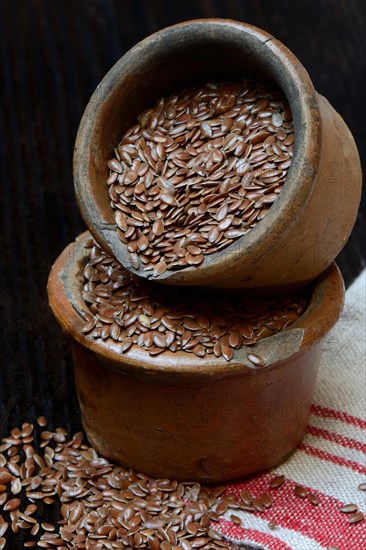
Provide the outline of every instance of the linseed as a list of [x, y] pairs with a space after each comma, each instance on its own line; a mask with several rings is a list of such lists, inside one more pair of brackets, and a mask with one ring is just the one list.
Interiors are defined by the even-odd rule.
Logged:
[[[24, 543], [24, 547], [76, 549], [74, 548], [99, 549], [147, 548], [161, 550], [173, 550], [176, 546], [185, 550], [196, 548], [205, 550], [236, 549], [236, 545], [229, 543], [215, 528], [220, 516], [227, 511], [234, 523], [242, 524], [242, 519], [230, 511], [247, 509], [231, 494], [226, 494], [224, 487], [204, 487], [197, 483], [182, 483], [165, 479], [155, 479], [111, 463], [98, 455], [94, 449], [83, 442], [83, 433], [77, 433], [69, 441], [65, 437], [60, 442], [60, 434], [65, 435], [64, 429], [41, 433], [38, 441], [33, 441], [33, 426], [26, 422], [23, 427], [29, 435], [25, 439], [21, 432], [13, 437], [9, 446], [9, 438], [4, 438], [6, 460], [1, 472], [10, 476], [6, 484], [8, 488], [15, 478], [22, 480], [22, 498], [6, 500], [2, 504], [2, 511], [8, 521], [0, 514], [0, 546], [5, 547], [6, 541], [4, 536], [9, 528], [16, 535], [22, 530], [29, 540]], [[44, 505], [52, 497], [56, 506], [53, 510], [59, 517], [58, 521], [44, 520]], [[51, 454], [54, 460], [51, 466], [43, 468], [35, 460], [36, 455], [44, 461]], [[8, 469], [11, 460], [16, 460], [20, 467], [19, 477], [10, 473]], [[49, 445], [38, 456], [35, 450], [46, 439]]]
[[349, 517], [348, 522], [352, 524], [357, 523], [364, 521], [364, 515], [361, 511], [354, 513], [353, 515]]
[[340, 508], [340, 512], [345, 513], [353, 513], [358, 511], [358, 507], [357, 505], [353, 503], [350, 503], [345, 505]]
[[[12, 531], [14, 537], [21, 532], [29, 539], [24, 542], [24, 548], [60, 548], [67, 550], [82, 548], [93, 550], [113, 549], [148, 548], [152, 550], [172, 550], [177, 547], [187, 550], [198, 548], [205, 550], [239, 550], [238, 546], [229, 542], [217, 529], [220, 518], [224, 513], [235, 524], [245, 526], [245, 517], [241, 512], [258, 513], [264, 517], [268, 508], [275, 506], [276, 502], [267, 490], [255, 496], [248, 490], [241, 491], [239, 500], [223, 487], [205, 487], [198, 484], [165, 479], [153, 479], [146, 475], [114, 464], [103, 458], [83, 440], [83, 434], [78, 432], [69, 440], [64, 429], [42, 432], [34, 442], [33, 425], [25, 422], [20, 430], [12, 430], [11, 436], [3, 438], [0, 451], [2, 457], [0, 474], [7, 489], [2, 494], [0, 520], [0, 548], [5, 548], [7, 532]], [[345, 520], [350, 524], [364, 523], [365, 517], [355, 504], [350, 503], [340, 507], [340, 513], [347, 514]], [[284, 475], [278, 475], [269, 482], [268, 490], [279, 488], [285, 481]], [[11, 487], [18, 479], [21, 483], [21, 493], [18, 498], [12, 498]], [[298, 484], [295, 489], [298, 496], [306, 496], [312, 502], [312, 494]], [[267, 526], [271, 529], [281, 529], [275, 522], [270, 522]], [[9, 466], [16, 463], [20, 469], [14, 473]], [[50, 466], [44, 467], [48, 456], [52, 458]], [[51, 512], [45, 511], [44, 503], [51, 507]], [[58, 517], [55, 521], [50, 521], [49, 516]]]
[[115, 157], [108, 161], [109, 175], [107, 182], [111, 206], [114, 210], [118, 236], [128, 249], [130, 265], [137, 270], [151, 271], [154, 277], [160, 277], [167, 269], [176, 270], [200, 265], [206, 256], [222, 250], [250, 231], [266, 214], [278, 197], [285, 182], [293, 155], [294, 131], [290, 108], [282, 93], [250, 80], [238, 82], [209, 82], [204, 85], [191, 87], [169, 97], [159, 99], [154, 106], [141, 114], [136, 125], [126, 131], [114, 152]]
[[[234, 357], [235, 350], [251, 345], [286, 328], [302, 315], [306, 307], [306, 301], [303, 297], [281, 298], [276, 300], [262, 299], [252, 301], [242, 298], [199, 292], [190, 289], [188, 293], [180, 288], [165, 287], [140, 278], [130, 273], [115, 260], [107, 255], [94, 241], [88, 241], [85, 246], [90, 248], [90, 255], [83, 272], [84, 280], [82, 296], [89, 308], [82, 331], [91, 338], [117, 343], [122, 354], [126, 353], [134, 345], [145, 349], [152, 356], [168, 351], [172, 352], [181, 351], [201, 357], [211, 356], [222, 357], [229, 361]], [[256, 353], [248, 351], [248, 366], [261, 367], [265, 366], [265, 360]]]
[[280, 487], [285, 481], [285, 476], [283, 475], [279, 475], [277, 476], [271, 480], [270, 484], [270, 488], [275, 489]]
[[312, 505], [317, 506], [319, 504], [319, 500], [318, 496], [314, 493], [309, 493], [308, 495], [308, 499]]
[[298, 496], [299, 498], [303, 498], [303, 499], [308, 497], [308, 491], [303, 487], [299, 485], [296, 485], [294, 491], [297, 497]]

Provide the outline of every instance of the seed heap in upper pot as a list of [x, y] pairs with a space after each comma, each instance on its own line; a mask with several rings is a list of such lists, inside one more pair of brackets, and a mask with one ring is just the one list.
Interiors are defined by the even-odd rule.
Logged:
[[166, 270], [179, 269], [202, 264], [205, 255], [214, 253], [228, 246], [251, 229], [264, 217], [280, 192], [291, 164], [294, 135], [291, 110], [283, 94], [260, 83], [244, 80], [240, 82], [212, 82], [184, 90], [165, 99], [159, 99], [153, 108], [139, 115], [138, 123], [126, 132], [115, 151], [115, 157], [108, 162], [110, 173], [108, 180], [110, 198], [120, 239], [128, 247], [130, 264], [136, 269], [152, 270], [154, 276], [162, 275]]
[[[134, 344], [147, 350], [150, 355], [157, 355], [165, 351], [184, 351], [202, 357], [213, 354], [217, 357], [223, 357], [228, 361], [233, 358], [234, 350], [246, 345], [248, 346], [285, 328], [298, 319], [307, 307], [305, 297], [287, 297], [276, 300], [260, 299], [253, 301], [235, 296], [221, 296], [217, 293], [206, 293], [192, 289], [188, 291], [151, 282], [132, 274], [107, 254], [91, 239], [84, 245], [90, 248], [90, 255], [84, 269], [84, 282], [82, 296], [89, 306], [90, 314], [82, 331], [94, 338], [105, 340], [109, 339], [120, 344], [122, 352], [126, 352]], [[248, 365], [259, 368], [265, 366], [263, 359], [255, 353], [248, 353]]]

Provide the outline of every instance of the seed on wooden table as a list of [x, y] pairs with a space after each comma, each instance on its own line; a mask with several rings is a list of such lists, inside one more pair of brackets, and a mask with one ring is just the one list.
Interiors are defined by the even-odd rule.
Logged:
[[20, 492], [22, 488], [21, 481], [18, 477], [11, 482], [11, 490], [12, 494], [16, 495], [16, 494], [20, 493]]
[[[0, 472], [0, 484], [4, 484], [5, 485], [9, 483], [12, 479], [13, 477], [10, 473], [6, 472]], [[4, 466], [6, 463], [5, 461], [5, 463]]]
[[37, 422], [40, 427], [45, 427], [47, 424], [47, 420], [44, 416], [40, 416], [37, 418]]
[[55, 526], [49, 523], [42, 523], [41, 525], [42, 529], [43, 529], [48, 532], [51, 532], [55, 530]]
[[16, 498], [15, 498], [7, 501], [3, 508], [5, 512], [6, 511], [12, 511], [19, 508], [19, 507], [21, 503], [20, 499]]

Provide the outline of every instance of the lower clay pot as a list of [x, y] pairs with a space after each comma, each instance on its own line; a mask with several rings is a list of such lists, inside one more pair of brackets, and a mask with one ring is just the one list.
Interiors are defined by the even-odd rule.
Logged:
[[[119, 353], [118, 344], [92, 339], [82, 333], [88, 309], [81, 296], [83, 268], [89, 253], [84, 245], [91, 235], [85, 232], [61, 254], [52, 268], [48, 284], [50, 305], [63, 330], [71, 338], [76, 383], [84, 428], [91, 443], [101, 454], [122, 464], [155, 477], [214, 482], [236, 478], [273, 466], [289, 454], [303, 438], [309, 415], [323, 340], [339, 317], [344, 297], [343, 281], [338, 268], [333, 264], [309, 286], [309, 304], [304, 314], [288, 328], [251, 346], [236, 350], [231, 361], [214, 357], [199, 358], [186, 352], [165, 352], [156, 357], [149, 356], [148, 352], [134, 346], [125, 354]], [[246, 355], [253, 351], [265, 360], [265, 368], [251, 368]]]

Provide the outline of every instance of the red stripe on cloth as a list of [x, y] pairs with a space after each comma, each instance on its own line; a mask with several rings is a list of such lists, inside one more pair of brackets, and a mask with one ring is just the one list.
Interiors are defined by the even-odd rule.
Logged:
[[[269, 489], [269, 481], [276, 476], [272, 473], [266, 473], [243, 482], [228, 484], [226, 493], [234, 493], [240, 501], [240, 491], [247, 489], [257, 498], [265, 491], [270, 492], [274, 501], [272, 507], [261, 512], [254, 513], [266, 521], [276, 523], [279, 527], [289, 529], [313, 540], [326, 548], [333, 545], [338, 547], [342, 550], [366, 550], [366, 535], [365, 522], [352, 525], [348, 523], [346, 515], [339, 512], [339, 508], [345, 503], [310, 487], [305, 487], [308, 491], [316, 494], [320, 502], [318, 506], [314, 506], [306, 499], [299, 498], [295, 493], [296, 482], [286, 479], [282, 486], [276, 489]], [[245, 528], [245, 519], [243, 523]]]
[[329, 441], [334, 442], [346, 448], [354, 449], [366, 453], [366, 444], [349, 437], [343, 436], [334, 432], [329, 432], [328, 430], [309, 425], [307, 428], [306, 433], [314, 436], [322, 438]]
[[305, 452], [306, 454], [314, 456], [322, 460], [328, 461], [343, 467], [349, 468], [350, 469], [361, 474], [366, 475], [366, 466], [354, 461], [335, 455], [302, 443], [298, 446], [298, 450]]
[[266, 550], [293, 550], [290, 546], [273, 535], [269, 534], [253, 529], [247, 529], [234, 524], [232, 522], [225, 520], [220, 520], [220, 522], [213, 525], [214, 529], [220, 532], [232, 540], [250, 543], [254, 543], [262, 545], [265, 545]]
[[319, 405], [313, 404], [311, 408], [311, 413], [317, 416], [327, 418], [331, 418], [343, 421], [344, 422], [361, 428], [366, 429], [366, 421], [361, 418], [353, 416], [343, 411], [341, 411], [328, 407], [321, 406]]

